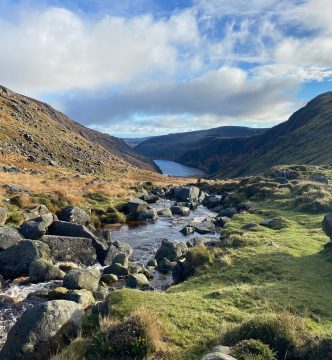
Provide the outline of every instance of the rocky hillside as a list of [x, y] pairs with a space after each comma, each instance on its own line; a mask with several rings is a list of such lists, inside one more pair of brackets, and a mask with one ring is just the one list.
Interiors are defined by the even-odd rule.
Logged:
[[284, 164], [308, 164], [319, 165], [331, 163], [332, 140], [332, 92], [327, 92], [317, 97], [292, 115], [289, 120], [270, 129], [263, 134], [255, 137], [242, 139], [213, 139], [203, 147], [198, 150], [193, 149], [178, 157], [177, 161], [205, 169], [213, 177], [241, 176], [261, 172], [272, 166]]
[[198, 151], [211, 142], [217, 140], [228, 138], [249, 137], [261, 134], [267, 130], [265, 129], [258, 129], [236, 126], [225, 126], [211, 129], [165, 135], [151, 138], [139, 144], [135, 147], [135, 151], [155, 159], [173, 160], [175, 161], [182, 157], [189, 151], [195, 152]]
[[149, 170], [154, 170], [153, 164], [142, 156], [136, 155], [124, 141], [115, 137], [89, 129], [73, 121], [47, 104], [15, 93], [6, 88], [1, 86], [0, 91], [0, 151], [3, 155], [8, 154], [17, 154], [23, 156], [32, 162], [51, 166], [58, 165], [81, 171], [94, 173], [110, 169], [127, 168], [128, 164]]

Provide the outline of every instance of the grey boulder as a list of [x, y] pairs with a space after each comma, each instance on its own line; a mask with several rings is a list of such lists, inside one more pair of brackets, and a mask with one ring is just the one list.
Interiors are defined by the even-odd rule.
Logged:
[[0, 208], [0, 226], [4, 225], [7, 219], [7, 210], [5, 208], [1, 207]]
[[157, 211], [158, 216], [163, 217], [172, 217], [173, 213], [172, 215], [172, 212], [170, 208], [163, 208], [165, 209], [161, 209]]
[[76, 206], [66, 206], [62, 211], [59, 216], [59, 219], [63, 221], [77, 224], [82, 225], [87, 225], [91, 223], [91, 219], [89, 215], [82, 209]]
[[331, 240], [332, 242], [332, 213], [329, 213], [325, 215], [322, 223], [322, 227], [324, 232]]
[[181, 206], [172, 206], [171, 209], [172, 214], [174, 215], [185, 216], [189, 216], [190, 212], [190, 208], [189, 207]]
[[0, 226], [0, 251], [2, 251], [17, 243], [21, 240], [23, 239], [23, 238], [17, 229], [8, 227]]
[[27, 239], [36, 240], [40, 240], [46, 233], [47, 229], [44, 222], [34, 221], [30, 220], [22, 224], [22, 225], [19, 229], [20, 234], [25, 238]]
[[150, 286], [149, 282], [147, 278], [144, 274], [138, 273], [140, 274], [130, 274], [128, 277], [127, 283], [127, 287], [131, 288], [146, 289], [150, 287]]
[[178, 257], [182, 255], [182, 250], [174, 243], [166, 239], [163, 239], [161, 245], [157, 251], [155, 255], [155, 259], [159, 262], [163, 260], [165, 258], [169, 260], [170, 261], [175, 261]]
[[46, 281], [55, 280], [61, 280], [65, 277], [65, 272], [64, 272], [56, 266], [51, 263], [50, 261], [42, 259], [39, 259], [34, 262], [30, 265], [29, 272], [30, 281], [33, 283], [37, 283]]
[[99, 285], [100, 275], [100, 271], [97, 269], [76, 269], [68, 272], [63, 280], [63, 284], [65, 288], [72, 289], [84, 289], [93, 291], [97, 290]]
[[123, 242], [115, 241], [109, 247], [107, 251], [106, 257], [102, 263], [102, 265], [111, 265], [116, 255], [123, 253], [127, 255], [129, 259], [133, 252], [133, 248], [128, 244]]

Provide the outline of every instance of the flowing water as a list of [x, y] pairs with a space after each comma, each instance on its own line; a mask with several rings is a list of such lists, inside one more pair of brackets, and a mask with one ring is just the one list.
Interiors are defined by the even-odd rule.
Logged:
[[167, 175], [183, 177], [188, 177], [192, 176], [205, 175], [204, 171], [200, 169], [193, 167], [187, 166], [173, 161], [163, 160], [154, 160], [154, 161], [158, 167], [159, 167], [163, 174]]
[[[199, 222], [210, 216], [215, 216], [215, 213], [200, 205], [196, 210], [192, 211], [189, 217], [181, 217], [175, 216], [168, 218], [164, 217], [160, 217], [153, 223], [132, 223], [120, 226], [110, 226], [112, 230], [112, 240], [116, 240], [129, 243], [133, 248], [132, 262], [133, 261], [139, 264], [144, 264], [154, 256], [161, 243], [162, 239], [167, 239], [176, 242], [187, 242], [191, 237], [201, 236], [195, 233], [187, 236], [182, 235], [179, 231], [186, 225], [191, 222]], [[54, 288], [61, 285], [63, 281], [53, 281], [46, 283], [20, 285], [14, 284], [10, 284], [4, 289], [0, 291], [0, 349], [5, 341], [9, 330], [25, 310], [37, 303], [46, 301], [45, 297], [38, 295], [40, 292]], [[155, 288], [160, 289], [166, 287], [172, 283], [172, 278], [170, 274], [161, 274], [155, 270], [154, 277], [149, 283]], [[172, 205], [171, 201], [162, 199], [150, 206], [158, 210]], [[219, 236], [217, 234], [208, 236]], [[94, 266], [101, 266], [97, 264]]]

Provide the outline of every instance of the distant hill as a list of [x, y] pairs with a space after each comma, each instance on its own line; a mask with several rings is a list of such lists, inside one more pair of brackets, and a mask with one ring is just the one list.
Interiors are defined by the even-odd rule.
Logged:
[[61, 112], [57, 111], [47, 104], [16, 93], [0, 85], [0, 153], [20, 154], [32, 162], [48, 165], [58, 165], [88, 172], [97, 172], [107, 168], [120, 169], [125, 169], [129, 166], [136, 166], [142, 169], [155, 170], [154, 166], [151, 161], [136, 153], [122, 140], [114, 137], [85, 127], [73, 121]]
[[[193, 153], [198, 152], [205, 146], [212, 141], [219, 139], [245, 137], [249, 137], [261, 134], [267, 130], [265, 129], [260, 129], [236, 126], [224, 126], [222, 127], [214, 128], [206, 130], [201, 130], [189, 132], [172, 134], [161, 136], [157, 136], [147, 140], [139, 144], [135, 147], [135, 151], [154, 159], [160, 159], [177, 161], [187, 154], [189, 152]], [[202, 168], [202, 164], [195, 164], [196, 167]], [[190, 162], [188, 158], [187, 165]]]
[[153, 137], [143, 137], [141, 138], [122, 138], [123, 141], [130, 147], [134, 147], [143, 142], [148, 140], [152, 138]]
[[276, 126], [257, 136], [250, 138], [226, 139], [214, 138], [198, 149], [192, 149], [177, 157], [177, 161], [190, 165], [199, 167], [207, 171], [211, 177], [233, 177], [254, 174], [265, 170], [275, 165], [288, 164], [304, 164], [323, 165], [332, 163], [332, 92], [327, 92], [317, 97], [292, 115], [289, 120]]

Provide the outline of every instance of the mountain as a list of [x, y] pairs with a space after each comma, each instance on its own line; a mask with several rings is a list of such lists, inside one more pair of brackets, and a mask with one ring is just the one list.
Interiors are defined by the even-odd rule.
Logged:
[[194, 153], [199, 151], [207, 144], [218, 139], [245, 137], [249, 137], [260, 134], [266, 131], [266, 129], [258, 129], [236, 126], [223, 126], [225, 127], [211, 128], [213, 129], [195, 131], [182, 133], [178, 133], [161, 136], [157, 136], [149, 139], [137, 145], [134, 149], [137, 152], [154, 159], [160, 159], [177, 161], [189, 151]]
[[67, 116], [48, 105], [39, 101], [16, 93], [0, 85], [0, 154], [18, 154], [33, 162], [46, 165], [58, 165], [88, 172], [96, 172], [118, 167], [124, 169], [130, 166], [136, 166], [142, 169], [156, 171], [151, 161], [136, 153], [122, 140], [114, 137], [85, 127], [71, 120]]
[[145, 141], [146, 141], [152, 138], [153, 137], [145, 137], [141, 138], [122, 138], [123, 141], [129, 146], [133, 148], [134, 147]]
[[313, 99], [305, 106], [293, 114], [287, 121], [276, 126], [257, 136], [249, 138], [227, 139], [214, 138], [199, 149], [192, 149], [177, 157], [177, 161], [204, 169], [212, 177], [233, 177], [254, 174], [258, 173], [276, 165], [287, 164], [304, 164], [323, 165], [332, 163], [332, 92], [327, 92]]

